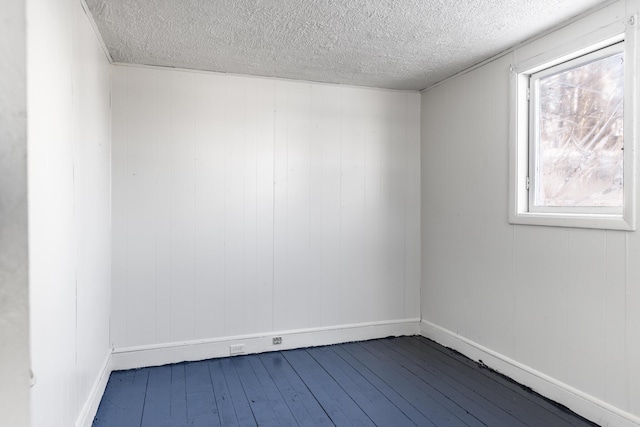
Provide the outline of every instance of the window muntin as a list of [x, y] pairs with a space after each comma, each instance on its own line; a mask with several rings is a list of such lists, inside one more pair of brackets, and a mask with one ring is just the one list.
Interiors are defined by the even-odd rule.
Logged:
[[621, 214], [624, 206], [623, 176], [624, 168], [623, 160], [624, 52], [623, 42], [534, 73], [530, 76], [529, 199], [529, 212], [595, 213], [600, 214]]

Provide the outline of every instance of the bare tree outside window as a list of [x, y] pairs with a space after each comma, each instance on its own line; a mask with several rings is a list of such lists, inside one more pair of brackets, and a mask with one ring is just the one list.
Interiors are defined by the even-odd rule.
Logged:
[[539, 78], [537, 82], [538, 101], [536, 146], [535, 185], [534, 205], [548, 207], [623, 207], [623, 105], [624, 57], [622, 52]]

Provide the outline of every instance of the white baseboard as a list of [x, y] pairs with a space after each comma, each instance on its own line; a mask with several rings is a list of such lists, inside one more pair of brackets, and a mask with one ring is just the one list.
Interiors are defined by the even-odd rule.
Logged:
[[98, 376], [95, 381], [76, 421], [75, 426], [78, 427], [91, 427], [105, 390], [110, 375], [113, 369], [111, 365], [112, 359], [112, 353], [109, 351], [102, 365]]
[[446, 329], [427, 321], [421, 320], [421, 335], [442, 345], [453, 349], [476, 361], [480, 361], [489, 367], [532, 389], [540, 394], [565, 406], [580, 415], [602, 426], [631, 427], [640, 427], [640, 418], [570, 386], [556, 379], [505, 356]]
[[[225, 337], [216, 339], [163, 344], [139, 347], [121, 348], [114, 349], [112, 356], [112, 370], [120, 370], [162, 365], [187, 361], [191, 361], [230, 356], [230, 345], [243, 345], [244, 354], [249, 354], [334, 344], [380, 338], [391, 336], [416, 335], [420, 333], [420, 320], [416, 318], [391, 321], [366, 323], [317, 328], [271, 332], [259, 334]], [[282, 345], [272, 345], [272, 338], [276, 336], [282, 337]]]

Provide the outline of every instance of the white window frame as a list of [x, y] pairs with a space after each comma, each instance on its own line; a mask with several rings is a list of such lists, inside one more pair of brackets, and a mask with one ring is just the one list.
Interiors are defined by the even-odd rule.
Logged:
[[539, 95], [537, 82], [546, 77], [580, 66], [624, 52], [624, 41], [607, 46], [581, 56], [531, 74], [529, 80], [529, 88], [530, 92], [529, 101], [529, 183], [529, 211], [539, 213], [572, 213], [595, 214], [622, 214], [623, 207], [578, 207], [556, 206], [535, 206], [536, 192], [539, 188], [538, 177], [536, 171], [536, 161], [538, 160], [536, 150], [538, 146], [539, 119], [538, 115], [539, 111]]
[[[558, 47], [533, 56], [516, 61], [511, 66], [510, 132], [509, 223], [516, 224], [569, 227], [623, 230], [635, 230], [636, 226], [635, 214], [636, 200], [636, 165], [637, 133], [638, 121], [635, 116], [640, 111], [637, 107], [638, 94], [637, 73], [637, 16], [634, 15], [624, 22], [618, 22], [576, 39], [563, 43], [558, 43]], [[590, 209], [530, 209], [530, 166], [531, 157], [529, 141], [532, 123], [529, 107], [529, 85], [531, 76], [540, 71], [572, 60], [613, 45], [622, 43], [625, 57], [624, 106], [624, 169], [623, 174], [624, 186], [623, 191], [624, 205], [622, 210]], [[516, 49], [514, 57], [519, 53]]]

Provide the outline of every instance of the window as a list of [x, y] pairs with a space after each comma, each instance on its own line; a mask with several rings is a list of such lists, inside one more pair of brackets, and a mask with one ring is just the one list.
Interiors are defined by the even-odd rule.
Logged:
[[633, 172], [635, 144], [633, 101], [635, 89], [635, 53], [625, 31], [614, 36], [604, 37], [590, 43], [578, 42], [566, 44], [560, 49], [539, 55], [512, 66], [512, 115], [511, 150], [510, 223], [521, 224], [630, 230], [635, 228], [634, 214], [635, 186]]
[[529, 167], [530, 175], [529, 204], [531, 212], [567, 212], [622, 213], [623, 203], [623, 150], [624, 146], [623, 125], [623, 109], [624, 55], [622, 44], [618, 44], [532, 74], [530, 78]]

